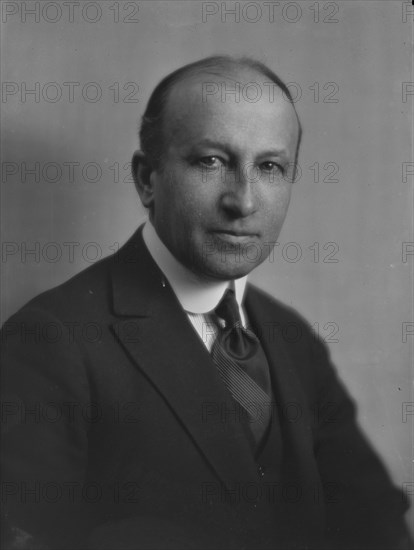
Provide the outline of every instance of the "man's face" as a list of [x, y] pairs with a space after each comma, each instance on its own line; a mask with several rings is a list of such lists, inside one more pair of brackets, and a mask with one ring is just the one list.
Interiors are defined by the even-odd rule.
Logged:
[[[234, 89], [236, 84], [223, 76], [197, 75], [178, 84], [173, 90], [168, 100], [164, 129], [164, 160], [160, 169], [151, 173], [151, 181], [153, 186], [152, 221], [158, 234], [171, 253], [183, 264], [199, 276], [210, 279], [227, 280], [241, 278], [266, 259], [277, 239], [288, 209], [292, 184], [287, 172], [291, 174], [298, 140], [299, 126], [293, 107], [280, 93], [269, 94], [269, 86], [263, 85], [264, 77], [255, 72], [242, 70], [233, 78], [242, 86], [255, 81], [260, 87], [262, 92], [260, 100], [253, 102], [245, 99], [241, 92], [239, 100], [233, 94], [221, 95], [221, 88]], [[213, 95], [203, 95], [203, 90], [218, 90], [211, 83], [217, 84], [220, 91]]]

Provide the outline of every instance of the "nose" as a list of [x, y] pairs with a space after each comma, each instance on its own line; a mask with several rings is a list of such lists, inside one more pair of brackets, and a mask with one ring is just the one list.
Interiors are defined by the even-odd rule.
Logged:
[[237, 176], [230, 178], [225, 178], [228, 180], [225, 184], [225, 189], [221, 197], [221, 206], [226, 213], [232, 218], [247, 217], [254, 213], [256, 211], [257, 207], [255, 192], [253, 187], [254, 183], [247, 173], [237, 171]]

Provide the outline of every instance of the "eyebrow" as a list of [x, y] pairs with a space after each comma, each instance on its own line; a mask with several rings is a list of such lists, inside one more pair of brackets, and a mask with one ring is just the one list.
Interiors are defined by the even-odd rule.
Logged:
[[[226, 151], [228, 154], [232, 154], [232, 149], [230, 145], [226, 143], [222, 143], [217, 141], [206, 138], [199, 141], [200, 142], [193, 143], [194, 147], [209, 147]], [[284, 148], [279, 149], [270, 149], [260, 152], [255, 156], [259, 157], [272, 156], [276, 156], [288, 159], [288, 151]]]

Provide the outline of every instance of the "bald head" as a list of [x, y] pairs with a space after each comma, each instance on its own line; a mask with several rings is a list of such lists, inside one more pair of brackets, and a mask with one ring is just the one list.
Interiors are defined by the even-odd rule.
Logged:
[[[197, 143], [208, 135], [210, 140], [217, 143], [222, 141], [225, 136], [231, 136], [233, 147], [254, 149], [273, 140], [275, 149], [281, 149], [280, 143], [274, 142], [274, 135], [290, 150], [285, 152], [290, 158], [295, 157], [300, 130], [295, 110], [292, 103], [283, 98], [281, 93], [275, 93], [270, 97], [269, 88], [265, 94], [266, 86], [269, 82], [263, 74], [249, 67], [232, 66], [223, 71], [198, 71], [175, 83], [168, 94], [163, 120], [163, 144], [162, 153], [164, 160], [171, 149], [178, 150], [182, 144]], [[273, 124], [268, 124], [271, 117]], [[277, 126], [278, 132], [274, 133]]]
[[[174, 116], [172, 101], [176, 101], [176, 96], [185, 93], [192, 103], [200, 101], [206, 103], [216, 100], [226, 103], [233, 100], [237, 103], [244, 102], [256, 103], [265, 97], [272, 102], [278, 97], [290, 104], [295, 113], [298, 124], [298, 138], [296, 146], [296, 159], [298, 154], [302, 131], [300, 123], [296, 113], [290, 91], [280, 78], [264, 64], [248, 57], [236, 58], [229, 56], [212, 56], [184, 66], [166, 76], [153, 91], [142, 119], [140, 134], [141, 149], [151, 164], [156, 168], [161, 167], [165, 152], [170, 140], [174, 137], [174, 129], [169, 125]], [[190, 98], [189, 91], [194, 97]], [[174, 121], [179, 124], [178, 120]]]

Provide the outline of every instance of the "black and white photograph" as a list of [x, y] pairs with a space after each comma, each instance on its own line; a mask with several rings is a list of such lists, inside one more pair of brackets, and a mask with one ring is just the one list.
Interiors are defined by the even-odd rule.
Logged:
[[2, 0], [1, 7], [1, 262], [0, 266], [1, 426], [1, 550], [414, 550], [414, 429], [413, 40], [414, 4], [404, 0], [203, 1], [199, 0]]

